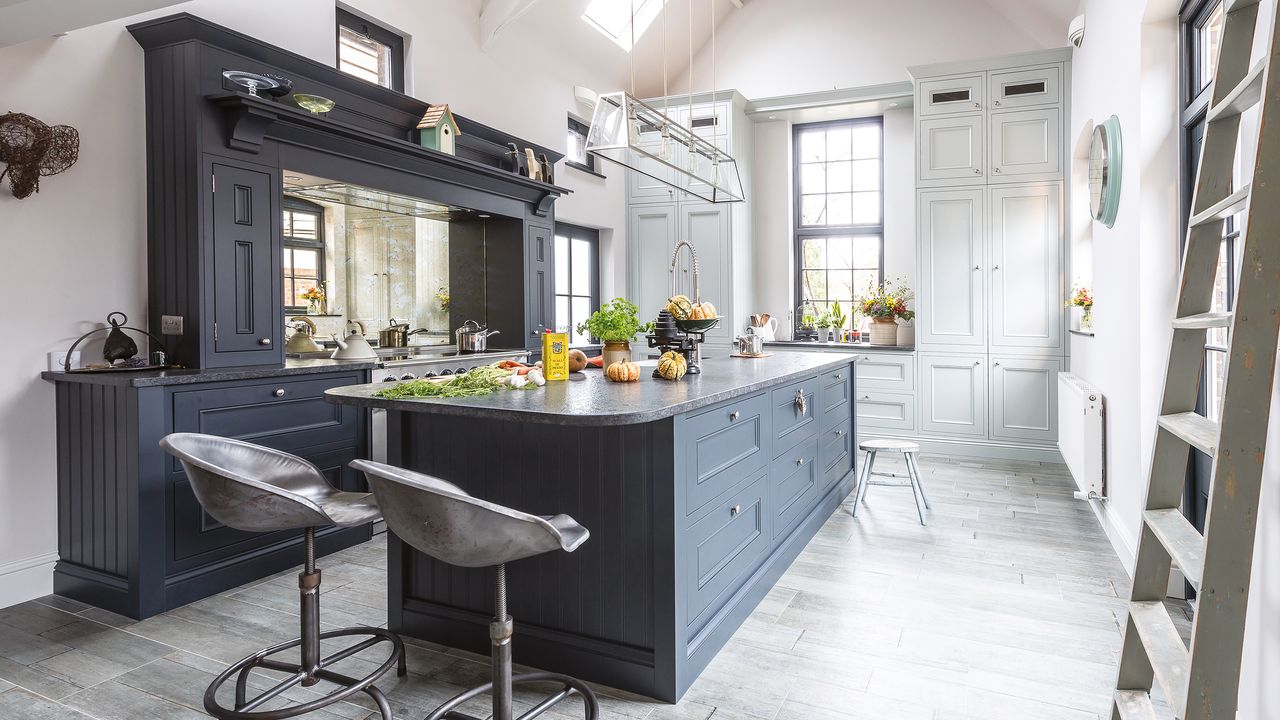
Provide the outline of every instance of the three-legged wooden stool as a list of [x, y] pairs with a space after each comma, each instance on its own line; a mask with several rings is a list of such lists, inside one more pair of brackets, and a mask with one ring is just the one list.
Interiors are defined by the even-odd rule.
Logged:
[[[865, 504], [868, 487], [874, 485], [894, 487], [910, 487], [913, 492], [921, 525], [926, 525], [924, 510], [931, 508], [925, 494], [915, 454], [921, 449], [918, 443], [906, 440], [887, 438], [875, 438], [862, 441], [858, 449], [865, 452], [863, 468], [859, 474], [852, 514], [856, 519], [859, 502]], [[903, 480], [904, 476], [893, 473], [882, 473], [873, 471], [874, 462], [879, 451], [902, 452], [907, 466], [906, 482], [889, 482], [872, 479], [875, 477], [883, 477]]]

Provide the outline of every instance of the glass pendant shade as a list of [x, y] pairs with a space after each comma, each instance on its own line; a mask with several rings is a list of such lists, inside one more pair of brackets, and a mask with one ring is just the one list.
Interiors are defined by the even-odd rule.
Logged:
[[745, 201], [745, 197], [736, 161], [732, 156], [694, 131], [671, 119], [667, 115], [626, 92], [602, 94], [596, 104], [586, 145], [587, 151], [712, 203]]

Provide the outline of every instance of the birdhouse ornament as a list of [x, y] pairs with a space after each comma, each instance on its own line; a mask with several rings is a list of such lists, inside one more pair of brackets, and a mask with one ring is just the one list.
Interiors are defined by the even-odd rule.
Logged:
[[455, 154], [455, 138], [461, 134], [458, 125], [447, 104], [430, 106], [417, 126], [420, 133], [420, 144], [424, 147], [450, 154]]

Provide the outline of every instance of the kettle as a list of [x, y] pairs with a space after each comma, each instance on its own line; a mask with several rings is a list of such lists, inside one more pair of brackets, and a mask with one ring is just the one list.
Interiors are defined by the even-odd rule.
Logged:
[[[331, 359], [346, 360], [359, 360], [376, 359], [377, 355], [364, 336], [365, 328], [364, 324], [356, 319], [348, 323], [349, 333], [345, 339], [340, 339], [336, 334], [331, 336], [338, 347], [331, 355]], [[358, 329], [350, 327], [353, 325], [358, 326]]]
[[295, 354], [322, 352], [323, 349], [313, 338], [317, 330], [315, 323], [305, 316], [291, 317], [287, 326], [295, 331], [286, 339], [285, 352]]

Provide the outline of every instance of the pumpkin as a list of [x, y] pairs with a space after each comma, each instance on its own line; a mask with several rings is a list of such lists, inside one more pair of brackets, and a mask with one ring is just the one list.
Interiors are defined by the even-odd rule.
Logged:
[[628, 361], [620, 361], [610, 364], [606, 370], [606, 378], [611, 381], [616, 382], [638, 382], [640, 374], [640, 369], [638, 364]]
[[682, 378], [685, 374], [687, 370], [687, 362], [683, 356], [673, 351], [667, 351], [659, 358], [657, 370], [660, 376], [665, 379], [674, 381]]
[[712, 303], [708, 302], [703, 302], [700, 306], [704, 319], [714, 319], [718, 317], [718, 312]]
[[571, 349], [568, 354], [568, 363], [570, 372], [580, 372], [586, 368], [588, 359], [583, 351], [576, 349]]
[[684, 320], [689, 319], [694, 308], [693, 304], [687, 296], [683, 295], [675, 295], [667, 301], [666, 309], [676, 320]]
[[693, 320], [701, 320], [708, 319], [702, 305], [694, 305], [688, 319]]

